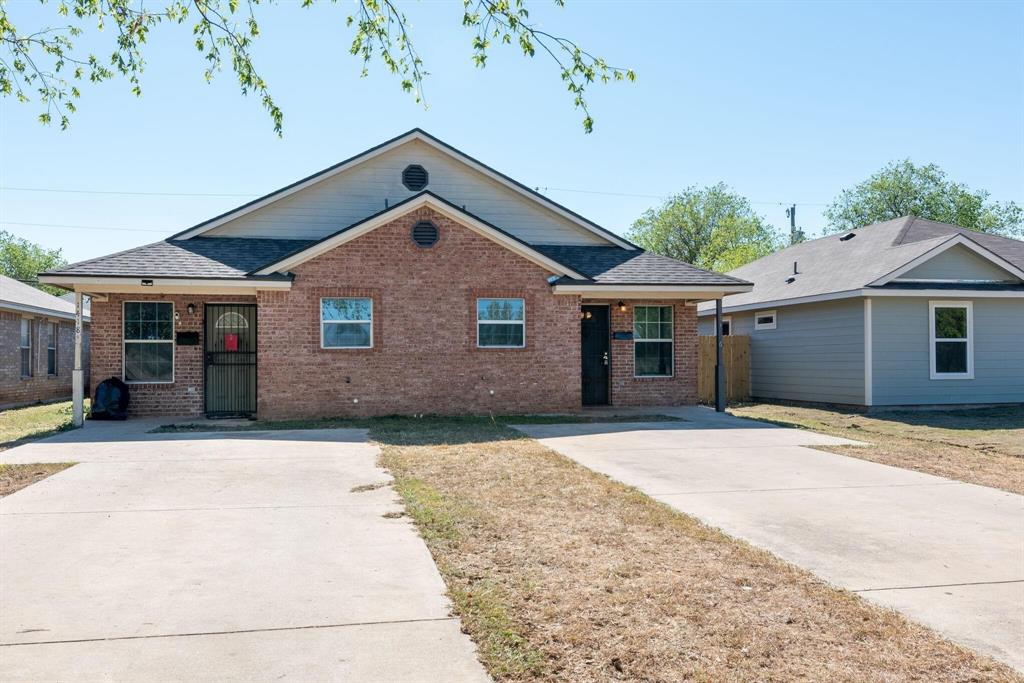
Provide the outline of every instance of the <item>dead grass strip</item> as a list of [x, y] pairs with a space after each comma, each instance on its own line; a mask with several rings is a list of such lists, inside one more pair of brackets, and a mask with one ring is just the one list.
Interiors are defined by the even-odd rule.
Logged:
[[926, 628], [829, 585], [767, 553], [710, 528], [630, 488], [588, 470], [501, 425], [492, 423], [452, 424], [436, 421], [404, 430], [374, 429], [373, 436], [382, 445], [381, 463], [391, 471], [407, 509], [434, 557], [464, 628], [476, 642], [484, 665], [498, 681], [792, 681], [1022, 681], [1011, 669], [946, 640]]

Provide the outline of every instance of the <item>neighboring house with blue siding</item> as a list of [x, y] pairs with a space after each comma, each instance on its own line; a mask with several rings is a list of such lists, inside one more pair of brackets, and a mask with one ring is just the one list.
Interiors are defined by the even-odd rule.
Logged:
[[[1024, 403], [1024, 242], [912, 217], [906, 217], [798, 244], [732, 271], [728, 274], [754, 283], [753, 291], [724, 298], [723, 333], [751, 336], [751, 392], [755, 398], [862, 405], [904, 405]], [[714, 304], [701, 304], [698, 309], [700, 334], [715, 334]]]

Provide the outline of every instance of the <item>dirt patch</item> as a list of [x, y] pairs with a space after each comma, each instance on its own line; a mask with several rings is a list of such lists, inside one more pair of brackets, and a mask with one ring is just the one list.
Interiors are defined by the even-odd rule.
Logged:
[[0, 497], [6, 496], [67, 468], [74, 463], [43, 463], [41, 464], [0, 464]]
[[456, 609], [490, 673], [499, 681], [803, 681], [1022, 681], [1013, 670], [948, 641], [895, 613], [827, 585], [808, 573], [680, 514], [636, 491], [590, 471], [497, 423], [455, 424], [435, 420], [404, 429], [372, 428], [372, 435], [382, 446], [382, 463], [396, 477], [396, 488], [439, 566]]
[[997, 488], [1024, 495], [1024, 407], [1009, 407], [929, 411], [889, 411], [869, 414], [821, 407], [803, 407], [768, 404], [756, 404], [729, 409], [733, 414], [786, 426], [802, 428], [869, 443], [868, 447], [816, 447], [823, 450], [975, 484]]

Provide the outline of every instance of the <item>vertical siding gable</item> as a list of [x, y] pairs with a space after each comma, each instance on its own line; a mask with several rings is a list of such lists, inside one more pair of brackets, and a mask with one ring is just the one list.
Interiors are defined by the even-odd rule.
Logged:
[[357, 165], [339, 174], [207, 232], [206, 236], [217, 236], [319, 239], [385, 208], [385, 200], [392, 205], [415, 194], [402, 184], [401, 173], [409, 164], [421, 164], [429, 174], [427, 189], [529, 243], [552, 244], [601, 245], [608, 241], [418, 140], [413, 140], [401, 146]]
[[1014, 281], [1018, 279], [1013, 276], [986, 259], [963, 246], [958, 245], [948, 249], [900, 276], [901, 279], [971, 280], [991, 280]]

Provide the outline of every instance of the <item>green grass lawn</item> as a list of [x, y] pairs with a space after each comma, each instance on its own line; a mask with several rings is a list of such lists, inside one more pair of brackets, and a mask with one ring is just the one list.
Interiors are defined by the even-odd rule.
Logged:
[[[0, 450], [12, 447], [29, 440], [46, 437], [72, 428], [72, 405], [70, 401], [62, 402], [9, 409], [0, 411]], [[84, 409], [88, 412], [89, 402], [87, 398]]]

